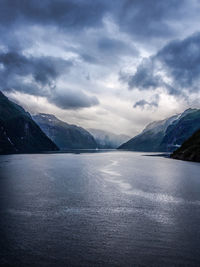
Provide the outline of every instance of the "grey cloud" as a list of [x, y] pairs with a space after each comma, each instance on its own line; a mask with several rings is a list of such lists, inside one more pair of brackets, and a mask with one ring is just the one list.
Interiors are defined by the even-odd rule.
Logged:
[[147, 109], [151, 108], [150, 109], [154, 107], [157, 108], [159, 104], [158, 101], [159, 103], [159, 95], [155, 95], [153, 98], [153, 99], [154, 100], [148, 101], [144, 99], [142, 99], [136, 102], [133, 106], [133, 108], [137, 108], [138, 107], [142, 109], [147, 108]]
[[200, 77], [200, 33], [197, 33], [181, 41], [174, 41], [165, 46], [162, 50], [161, 49], [154, 58], [162, 63], [164, 68], [166, 68], [170, 75], [173, 79], [175, 84], [178, 83], [182, 87], [186, 88], [191, 87], [191, 90], [196, 89], [196, 84]]
[[13, 91], [17, 91], [28, 94], [38, 96], [42, 96], [47, 98], [49, 102], [53, 103], [59, 107], [63, 109], [75, 109], [89, 107], [99, 104], [99, 100], [95, 97], [87, 96], [84, 92], [80, 91], [65, 90], [65, 92], [59, 95], [56, 85], [56, 81], [62, 74], [66, 74], [73, 65], [73, 62], [54, 57], [29, 57], [19, 53], [13, 52], [9, 52], [5, 53], [0, 53], [0, 86], [2, 90], [8, 92]]
[[80, 30], [90, 27], [98, 27], [102, 25], [102, 20], [105, 15], [108, 14], [112, 17], [119, 26], [121, 30], [125, 31], [139, 38], [160, 37], [164, 38], [175, 34], [173, 26], [169, 23], [169, 20], [177, 21], [183, 12], [183, 8], [188, 4], [188, 0], [181, 0], [183, 1], [173, 0], [164, 1], [156, 0], [152, 1], [146, 0], [117, 0], [113, 1], [101, 0], [38, 0], [31, 0], [27, 1], [21, 0], [1, 0], [0, 19], [0, 23], [5, 26], [17, 24], [24, 24], [24, 22], [31, 24], [44, 25], [55, 25], [62, 29], [73, 30], [71, 31]]
[[175, 34], [175, 31], [172, 24], [168, 23], [170, 21], [177, 21], [180, 16], [182, 15], [183, 9], [185, 5], [188, 1], [183, 0], [183, 1], [172, 0], [164, 1], [156, 0], [152, 1], [146, 0], [127, 0], [122, 2], [120, 10], [119, 8], [118, 17], [119, 23], [122, 29], [140, 38], [144, 39], [158, 37], [166, 38]]
[[82, 53], [82, 55], [80, 52], [80, 57], [86, 62], [92, 64], [98, 64], [99, 62], [99, 61], [96, 57], [86, 53]]
[[[92, 64], [105, 64], [106, 57], [110, 56], [115, 60], [122, 54], [128, 54], [137, 56], [137, 48], [135, 49], [125, 40], [115, 40], [110, 38], [103, 27], [103, 19], [107, 14], [116, 23], [120, 31], [128, 33], [130, 37], [133, 37], [136, 41], [145, 39], [149, 42], [155, 38], [164, 39], [174, 35], [174, 24], [169, 22], [177, 22], [182, 13], [182, 9], [187, 5], [189, 0], [185, 0], [181, 1], [175, 0], [162, 1], [158, 0], [151, 1], [147, 0], [117, 0], [113, 1], [101, 0], [33, 0], [26, 1], [22, 0], [0, 0], [1, 7], [0, 10], [0, 24], [1, 42], [11, 50], [23, 50], [32, 45], [34, 46], [34, 39], [27, 37], [26, 31], [19, 37], [16, 33], [16, 29], [25, 28], [29, 25], [44, 28], [47, 32], [49, 26], [55, 27], [66, 34], [71, 35], [76, 35], [78, 30], [81, 36], [75, 40], [82, 43], [84, 29], [91, 27], [95, 29], [99, 27], [105, 34], [98, 36], [95, 40], [91, 39], [89, 42], [83, 43], [84, 48], [77, 48], [75, 52], [86, 62]], [[88, 53], [89, 49], [94, 50], [93, 54]], [[96, 46], [96, 50], [92, 48]], [[107, 59], [107, 63], [111, 60]]]
[[42, 85], [50, 85], [62, 73], [71, 67], [73, 63], [71, 61], [67, 61], [60, 58], [52, 57], [30, 57], [14, 52], [9, 52], [5, 53], [0, 53], [0, 62], [2, 65], [0, 72], [1, 81], [4, 81], [4, 87], [8, 87], [9, 83], [11, 82], [12, 78], [21, 77], [25, 77], [30, 75], [33, 77], [34, 81]]
[[[88, 97], [84, 92], [68, 92], [66, 96], [57, 95], [57, 82], [62, 74], [67, 74], [74, 62], [62, 59], [55, 56], [43, 57], [26, 56], [25, 51], [44, 53], [45, 41], [50, 49], [49, 54], [56, 50], [55, 44], [61, 54], [66, 44], [66, 53], [72, 53], [80, 56], [81, 60], [98, 67], [83, 65], [85, 73], [90, 73], [92, 81], [92, 73], [100, 71], [96, 76], [100, 76], [106, 68], [113, 72], [124, 63], [122, 59], [123, 55], [130, 56], [130, 60], [138, 55], [132, 43], [133, 39], [140, 50], [140, 41], [143, 45], [156, 39], [156, 43], [174, 37], [176, 32], [174, 25], [181, 19], [188, 18], [186, 7], [193, 9], [193, 4], [188, 0], [170, 0], [166, 1], [156, 0], [152, 1], [148, 0], [48, 0], [0, 0], [0, 32], [1, 36], [0, 47], [0, 87], [4, 90], [13, 90], [46, 97], [52, 102], [65, 108], [87, 107], [98, 104], [98, 99], [94, 97]], [[137, 88], [141, 90], [151, 90], [160, 87], [164, 87], [170, 95], [184, 95], [184, 90], [197, 91], [199, 78], [199, 33], [182, 41], [171, 42], [153, 56], [139, 65], [136, 72], [132, 75], [121, 77], [121, 79], [127, 82], [130, 89]], [[70, 77], [75, 89], [79, 80], [80, 68], [77, 68], [77, 72]], [[117, 24], [115, 29], [119, 29], [119, 36], [113, 37], [113, 33], [109, 34], [112, 29], [109, 21]], [[163, 72], [169, 78], [170, 82], [163, 77]], [[106, 15], [108, 25], [103, 23]], [[128, 33], [128, 37], [122, 34], [124, 32]], [[128, 38], [122, 39], [123, 35]], [[51, 29], [51, 34], [47, 31]], [[29, 29], [31, 34], [27, 34]], [[185, 12], [183, 17], [183, 9]]]
[[[1, 35], [0, 44], [0, 51], [4, 51], [2, 52], [9, 51], [21, 52], [24, 48], [26, 49], [32, 46], [33, 44], [32, 42], [29, 34], [17, 33], [17, 27], [9, 27], [8, 25], [4, 27], [3, 26], [0, 21], [0, 37]], [[23, 42], [22, 40], [23, 37]]]
[[129, 44], [129, 43], [122, 41], [116, 38], [117, 39], [107, 37], [107, 33], [101, 33], [101, 36], [99, 36], [86, 42], [85, 46], [82, 52], [80, 47], [79, 49], [81, 50], [75, 50], [76, 53], [79, 54], [80, 58], [85, 62], [94, 65], [102, 66], [115, 65], [116, 67], [116, 63], [121, 61], [121, 57], [125, 55], [137, 56], [139, 53], [135, 46]]
[[98, 47], [101, 51], [105, 52], [109, 52], [114, 50], [114, 52], [119, 52], [117, 51], [123, 50], [128, 47], [123, 41], [112, 39], [105, 37], [98, 40]]
[[142, 90], [147, 90], [151, 89], [154, 90], [160, 87], [164, 87], [170, 95], [180, 95], [185, 96], [185, 93], [194, 92], [199, 92], [200, 72], [200, 33], [197, 33], [185, 39], [171, 42], [165, 46], [158, 53], [151, 57], [147, 60], [145, 60], [137, 67], [137, 71], [133, 75], [125, 76], [125, 77], [130, 89], [136, 88]]
[[136, 47], [130, 46], [130, 44], [121, 40], [109, 38], [105, 36], [100, 38], [99, 39], [97, 43], [98, 49], [98, 55], [99, 53], [102, 60], [102, 57], [109, 58], [107, 57], [112, 57], [112, 61], [116, 60], [117, 59], [121, 56], [127, 55], [127, 54], [132, 56], [138, 56], [139, 54], [139, 53]]
[[136, 72], [134, 75], [126, 77], [128, 78], [128, 82], [129, 88], [133, 88], [133, 87], [137, 88], [141, 90], [146, 90], [150, 88], [155, 88], [161, 86], [163, 83], [162, 78], [158, 75], [155, 73], [153, 61], [149, 60], [144, 60], [138, 67]]
[[0, 23], [5, 25], [17, 23], [24, 23], [24, 20], [34, 24], [35, 23], [45, 25], [57, 25], [62, 28], [73, 28], [73, 30], [76, 28], [81, 28], [91, 26], [96, 26], [101, 23], [102, 14], [106, 11], [105, 2], [98, 0], [94, 1], [90, 0], [85, 1], [77, 0], [42, 0], [44, 1], [36, 0], [31, 0], [27, 1], [19, 0], [11, 1], [13, 0], [1, 0], [0, 19]]
[[49, 99], [50, 102], [63, 109], [75, 109], [86, 108], [94, 106], [99, 104], [99, 103], [98, 99], [94, 96], [89, 96], [84, 93], [85, 92], [75, 90], [75, 91], [67, 89], [65, 89], [65, 91], [61, 93], [54, 93]]
[[135, 108], [139, 107], [143, 109], [145, 106], [152, 107], [158, 107], [158, 103], [154, 101], [150, 102], [147, 101], [143, 99], [138, 101], [132, 106]]
[[[53, 86], [56, 80], [62, 73], [67, 71], [73, 64], [71, 61], [67, 61], [60, 58], [52, 57], [29, 57], [19, 53], [13, 52], [0, 53], [0, 62], [1, 66], [0, 73], [0, 85], [2, 88], [4, 90], [12, 88], [19, 91], [25, 91], [30, 94], [35, 94], [36, 88], [48, 86], [49, 87]], [[38, 89], [37, 94], [41, 95], [43, 94], [42, 89]]]

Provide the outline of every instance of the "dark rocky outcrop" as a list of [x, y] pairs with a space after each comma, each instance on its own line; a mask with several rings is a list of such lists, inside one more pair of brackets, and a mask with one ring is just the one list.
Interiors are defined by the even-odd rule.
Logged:
[[181, 147], [172, 153], [171, 156], [172, 158], [177, 159], [189, 161], [193, 161], [200, 162], [200, 130], [199, 130], [193, 134], [188, 140], [183, 143]]

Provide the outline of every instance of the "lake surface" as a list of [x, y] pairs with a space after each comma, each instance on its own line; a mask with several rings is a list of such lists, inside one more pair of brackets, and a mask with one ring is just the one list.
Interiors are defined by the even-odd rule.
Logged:
[[11, 266], [141, 266], [200, 266], [200, 164], [173, 160], [168, 158], [144, 156], [144, 153], [124, 152], [109, 152], [105, 153], [12, 155], [0, 156], [0, 265]]

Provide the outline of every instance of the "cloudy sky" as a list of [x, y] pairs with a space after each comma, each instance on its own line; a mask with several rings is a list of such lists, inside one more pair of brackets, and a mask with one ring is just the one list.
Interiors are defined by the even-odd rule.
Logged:
[[0, 89], [8, 96], [20, 104], [31, 113], [45, 112], [54, 114], [61, 119], [88, 128], [95, 128], [107, 130], [117, 133], [123, 133], [133, 136], [140, 132], [146, 124], [154, 120], [158, 120], [183, 111], [189, 107], [200, 107], [200, 2], [196, 0], [35, 0], [0, 0]]

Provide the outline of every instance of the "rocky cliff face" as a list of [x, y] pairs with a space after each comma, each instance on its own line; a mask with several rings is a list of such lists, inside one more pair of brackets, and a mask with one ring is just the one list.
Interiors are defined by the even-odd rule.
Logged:
[[26, 112], [23, 108], [11, 101], [0, 92], [0, 154], [15, 153], [31, 153], [47, 151], [54, 151], [58, 150], [57, 146], [51, 141], [39, 127], [32, 119], [29, 113]]
[[89, 132], [82, 128], [75, 125], [71, 125], [58, 119], [53, 115], [49, 114], [41, 114], [43, 113], [32, 116], [35, 121], [41, 128], [51, 140], [53, 140], [56, 144], [61, 150], [76, 149], [94, 149], [98, 147], [94, 138]]

